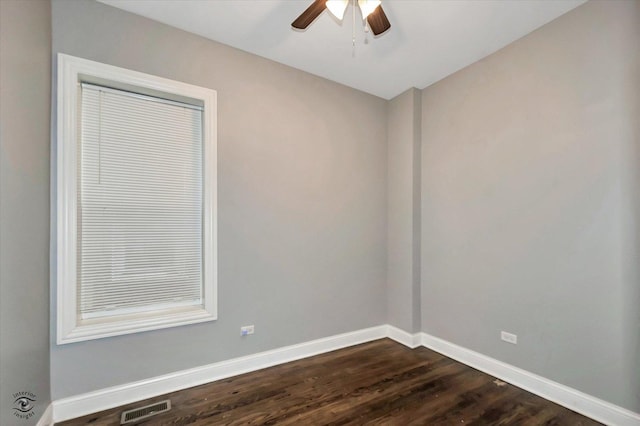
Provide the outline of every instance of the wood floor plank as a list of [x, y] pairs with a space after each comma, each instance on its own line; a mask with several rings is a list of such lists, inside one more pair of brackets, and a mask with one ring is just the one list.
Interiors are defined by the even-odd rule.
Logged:
[[57, 424], [61, 426], [76, 426], [80, 425], [107, 426], [119, 425], [121, 411], [171, 398], [171, 411], [140, 421], [137, 425], [188, 425], [192, 426], [221, 425], [467, 425], [595, 425], [599, 423], [464, 365], [425, 348], [410, 349], [388, 339], [376, 341], [261, 370], [108, 410]]

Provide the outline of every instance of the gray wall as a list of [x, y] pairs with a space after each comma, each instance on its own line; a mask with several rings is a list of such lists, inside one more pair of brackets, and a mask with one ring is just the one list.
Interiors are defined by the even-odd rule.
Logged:
[[[51, 26], [50, 21], [50, 5], [48, 1], [35, 1], [1, 0], [0, 5], [0, 425], [34, 425], [50, 402], [49, 379], [49, 156]], [[32, 416], [26, 421], [13, 416], [13, 394], [21, 391], [34, 393], [37, 401]]]
[[387, 218], [387, 323], [412, 333], [419, 332], [421, 327], [420, 304], [420, 162], [421, 90], [412, 88], [389, 101], [387, 115], [387, 185], [388, 189]]
[[[640, 1], [592, 1], [570, 12], [502, 50], [423, 90], [422, 155], [422, 328], [426, 332], [509, 363], [635, 411], [640, 411], [640, 296], [638, 254], [640, 108]], [[518, 334], [518, 346], [499, 341], [500, 329]]]
[[[218, 91], [219, 211], [219, 321], [61, 346], [51, 345], [52, 393], [55, 399], [274, 348], [386, 323], [386, 220], [386, 101], [94, 1], [53, 1], [53, 51], [68, 54], [211, 88]], [[240, 325], [256, 324], [256, 335], [240, 338]]]

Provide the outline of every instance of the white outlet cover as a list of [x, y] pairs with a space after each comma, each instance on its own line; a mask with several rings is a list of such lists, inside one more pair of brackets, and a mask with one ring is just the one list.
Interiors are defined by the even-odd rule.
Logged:
[[503, 331], [501, 331], [501, 340], [502, 340], [509, 343], [516, 344], [517, 344], [517, 335]]

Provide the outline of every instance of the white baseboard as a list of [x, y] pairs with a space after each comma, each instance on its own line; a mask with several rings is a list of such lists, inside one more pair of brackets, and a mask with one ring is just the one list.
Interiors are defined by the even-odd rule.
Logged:
[[394, 326], [387, 325], [387, 337], [412, 349], [422, 345], [421, 333], [417, 333], [413, 334], [409, 333]]
[[36, 426], [53, 426], [54, 422], [53, 417], [53, 404], [49, 404], [36, 424]]
[[378, 326], [276, 349], [160, 376], [62, 399], [53, 402], [53, 417], [56, 422], [63, 421], [160, 395], [261, 369], [280, 364], [375, 340], [386, 337], [388, 333], [387, 326]]
[[50, 426], [53, 420], [59, 422], [160, 395], [284, 363], [387, 337], [411, 348], [423, 346], [575, 411], [608, 425], [623, 426], [640, 426], [640, 414], [633, 412], [545, 378], [425, 333], [412, 334], [389, 325], [383, 325], [276, 349], [143, 380], [62, 399], [52, 402], [36, 426]]
[[436, 337], [423, 333], [419, 333], [421, 337], [421, 345], [497, 378], [598, 421], [608, 425], [623, 426], [640, 426], [640, 414], [636, 413], [535, 374]]

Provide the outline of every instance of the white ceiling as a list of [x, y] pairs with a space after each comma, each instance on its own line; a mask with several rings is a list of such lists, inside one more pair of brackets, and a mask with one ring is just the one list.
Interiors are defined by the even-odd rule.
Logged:
[[352, 42], [352, 11], [350, 7], [341, 23], [325, 11], [303, 32], [291, 29], [290, 23], [311, 4], [312, 0], [99, 0], [105, 3], [167, 24], [387, 99], [391, 98], [411, 87], [423, 88], [509, 44], [586, 1], [582, 0], [383, 0], [383, 6], [392, 26], [390, 30], [374, 39], [369, 32], [369, 43], [365, 44], [365, 34], [360, 20], [356, 20], [356, 44], [354, 57]]

